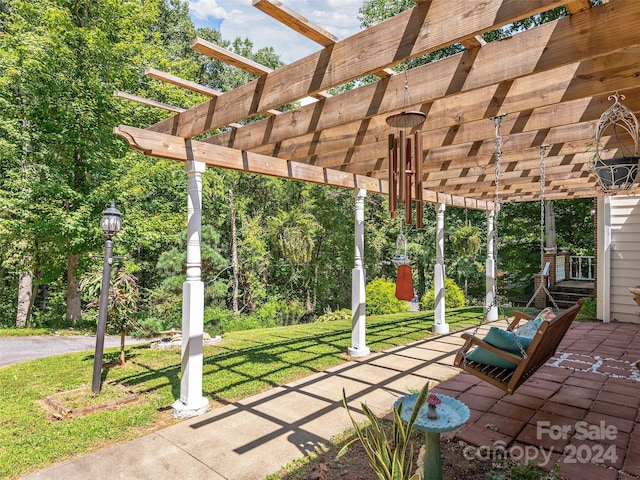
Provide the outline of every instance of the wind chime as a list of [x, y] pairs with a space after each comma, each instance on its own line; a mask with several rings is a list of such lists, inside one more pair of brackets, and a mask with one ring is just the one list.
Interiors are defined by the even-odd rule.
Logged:
[[[387, 117], [386, 122], [391, 128], [389, 135], [389, 162], [388, 173], [389, 209], [391, 218], [396, 219], [399, 205], [404, 206], [404, 221], [406, 225], [413, 225], [413, 200], [416, 205], [416, 229], [423, 229], [423, 187], [422, 156], [423, 150], [421, 132], [418, 128], [425, 122], [426, 116], [423, 112], [408, 110]], [[398, 267], [395, 297], [401, 300], [413, 300], [414, 294], [411, 270], [406, 252], [406, 239], [403, 234], [401, 222], [401, 229], [396, 244], [396, 254], [393, 261]], [[405, 81], [404, 100], [405, 105], [411, 104], [407, 83]], [[404, 248], [404, 254], [400, 251]]]
[[[413, 225], [412, 205], [414, 198], [416, 205], [416, 229], [423, 229], [423, 204], [422, 139], [421, 132], [418, 128], [424, 123], [426, 116], [423, 112], [407, 110], [387, 117], [386, 121], [392, 130], [389, 136], [389, 167], [388, 172], [389, 194], [389, 209], [391, 218], [397, 218], [398, 205], [403, 205], [405, 212], [405, 225]], [[405, 86], [405, 93], [409, 88]]]

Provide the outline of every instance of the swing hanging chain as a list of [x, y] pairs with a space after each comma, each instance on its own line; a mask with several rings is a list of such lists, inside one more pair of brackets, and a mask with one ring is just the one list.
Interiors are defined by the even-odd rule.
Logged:
[[548, 145], [539, 145], [540, 159], [540, 259], [541, 257], [540, 283], [538, 287], [527, 303], [525, 308], [530, 307], [533, 302], [537, 297], [541, 290], [545, 293], [546, 298], [550, 299], [555, 310], [558, 311], [559, 309], [557, 304], [547, 288], [544, 281], [544, 255], [545, 233], [545, 214], [546, 210], [545, 199], [546, 170], [545, 155]]
[[540, 261], [541, 275], [544, 269], [544, 254], [545, 232], [545, 195], [546, 173], [545, 156], [547, 145], [539, 145], [540, 159], [540, 236], [541, 240], [540, 245]]
[[[494, 242], [498, 244], [498, 212], [500, 208], [499, 182], [501, 173], [500, 166], [502, 151], [502, 138], [500, 130], [503, 118], [507, 115], [492, 116], [495, 128], [495, 195], [494, 202], [496, 213], [494, 220]], [[495, 269], [493, 273], [493, 291], [492, 306], [499, 308], [497, 300], [497, 272], [498, 258], [497, 253], [499, 249], [497, 246], [494, 250]], [[527, 358], [526, 351], [520, 342], [516, 333], [512, 331], [513, 336], [523, 359]], [[509, 325], [511, 325], [506, 315], [504, 315], [505, 322]], [[489, 309], [486, 310], [488, 314]]]
[[[500, 209], [499, 185], [500, 171], [500, 159], [502, 152], [502, 138], [500, 132], [501, 123], [506, 114], [490, 117], [494, 123], [495, 131], [494, 155], [495, 177], [494, 217], [493, 229], [494, 253], [494, 270], [492, 273], [491, 298], [491, 302], [485, 306], [483, 317], [479, 323], [475, 327], [472, 333], [472, 337], [476, 337], [481, 325], [485, 323], [488, 316], [494, 307], [499, 310], [499, 306], [497, 300], [497, 273], [498, 255], [498, 213]], [[524, 350], [518, 342], [521, 352]], [[526, 352], [523, 357], [526, 358]], [[464, 360], [466, 363], [466, 355]]]
[[495, 175], [494, 210], [494, 227], [493, 231], [494, 253], [494, 272], [492, 272], [492, 300], [489, 308], [499, 308], [497, 300], [498, 296], [497, 279], [497, 273], [499, 246], [499, 226], [498, 215], [501, 208], [499, 188], [500, 188], [501, 165], [502, 145], [501, 127], [502, 121], [506, 114], [490, 117], [494, 124], [495, 132], [494, 157]]

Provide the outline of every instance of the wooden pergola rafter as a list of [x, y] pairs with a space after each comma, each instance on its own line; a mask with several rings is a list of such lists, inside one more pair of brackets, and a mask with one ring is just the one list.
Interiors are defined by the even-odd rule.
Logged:
[[[640, 2], [617, 0], [592, 8], [589, 0], [508, 0], [451, 2], [447, 0], [419, 1], [416, 7], [341, 41], [276, 0], [254, 0], [254, 6], [322, 46], [318, 52], [276, 70], [268, 69], [196, 38], [191, 47], [256, 74], [258, 78], [229, 92], [212, 94], [206, 102], [178, 113], [144, 129], [122, 126], [115, 129], [135, 148], [160, 157], [180, 160], [197, 158], [210, 165], [387, 194], [387, 116], [406, 108], [405, 83], [409, 86], [414, 109], [422, 110], [427, 116], [422, 130], [425, 200], [481, 209], [492, 209], [495, 187], [493, 171], [494, 127], [491, 116], [506, 114], [502, 123], [503, 149], [500, 189], [501, 202], [539, 200], [539, 145], [548, 144], [546, 190], [549, 198], [581, 198], [598, 196], [595, 180], [587, 170], [595, 122], [611, 103], [607, 97], [617, 90], [626, 95], [625, 105], [640, 112], [640, 27]], [[570, 16], [486, 45], [479, 36], [483, 33], [564, 4]], [[466, 47], [462, 53], [408, 71], [404, 75], [394, 75], [390, 67], [457, 42]], [[379, 81], [338, 95], [326, 95], [326, 90], [369, 74], [379, 75]], [[280, 114], [276, 109], [309, 96], [320, 100]], [[156, 74], [155, 78], [194, 90], [193, 85]], [[242, 122], [260, 112], [270, 117], [245, 126]], [[219, 128], [229, 125], [237, 128], [220, 132]], [[197, 142], [188, 139], [205, 135]]]

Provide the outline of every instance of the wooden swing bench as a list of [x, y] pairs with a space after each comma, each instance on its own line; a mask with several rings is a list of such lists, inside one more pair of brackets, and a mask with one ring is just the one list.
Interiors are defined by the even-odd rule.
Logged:
[[[462, 338], [467, 340], [454, 359], [454, 365], [487, 382], [503, 390], [508, 394], [513, 394], [519, 386], [523, 383], [555, 354], [558, 346], [576, 317], [583, 303], [581, 298], [577, 303], [568, 309], [563, 311], [553, 319], [542, 322], [528, 347], [524, 357], [496, 347], [468, 333], [463, 333]], [[466, 358], [472, 347], [480, 347], [500, 357], [504, 360], [516, 364], [515, 368], [506, 368], [489, 365]], [[514, 319], [506, 329], [512, 332], [522, 320], [528, 321], [533, 319], [522, 312], [513, 312]]]

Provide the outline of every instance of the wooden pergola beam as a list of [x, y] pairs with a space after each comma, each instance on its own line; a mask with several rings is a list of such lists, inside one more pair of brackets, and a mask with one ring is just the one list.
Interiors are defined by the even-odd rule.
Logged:
[[[334, 45], [339, 39], [331, 33], [321, 27], [314, 24], [297, 12], [289, 8], [277, 0], [253, 0], [253, 6], [270, 16], [284, 25], [291, 28], [302, 35], [324, 47], [328, 47]], [[380, 78], [386, 78], [396, 74], [390, 67], [373, 72]]]
[[165, 110], [176, 113], [181, 113], [187, 110], [184, 108], [171, 105], [134, 95], [119, 91], [114, 91], [114, 97], [120, 98], [137, 103]]
[[[186, 161], [190, 160], [203, 162], [209, 166], [241, 171], [288, 179], [322, 184], [346, 188], [362, 188], [372, 193], [388, 194], [388, 186], [386, 181], [335, 170], [306, 165], [248, 152], [244, 152], [198, 141], [123, 125], [114, 128], [115, 134], [123, 137], [131, 147], [150, 156], [179, 161]], [[492, 208], [491, 202], [466, 198], [454, 195], [441, 195], [435, 192], [424, 191], [423, 195], [426, 202], [442, 202], [448, 205], [481, 210], [488, 210]]]
[[[262, 65], [252, 60], [246, 58], [200, 38], [196, 38], [191, 41], [190, 46], [192, 49], [215, 59], [219, 60], [260, 77], [274, 71], [270, 68]], [[239, 120], [239, 118], [233, 120]]]
[[306, 18], [284, 5], [279, 0], [253, 0], [253, 6], [270, 16], [276, 20], [311, 40], [325, 47], [335, 44], [339, 40], [334, 35], [320, 27], [312, 23]]
[[569, 0], [565, 6], [570, 14], [575, 14], [591, 8], [591, 4], [590, 0]]
[[[574, 64], [574, 71], [565, 71], [564, 75], [569, 83], [564, 89], [577, 89], [579, 82], [571, 77], [581, 62], [597, 55], [608, 55], [627, 46], [627, 38], [634, 45], [640, 44], [640, 29], [635, 28], [634, 15], [640, 15], [640, 1], [626, 9], [609, 9], [608, 5], [518, 34], [511, 39], [490, 43], [479, 49], [477, 54], [463, 53], [408, 71], [407, 78], [415, 104], [429, 105], [427, 122], [434, 116], [429, 103], [443, 104], [439, 111], [458, 108], [459, 116], [448, 110], [445, 120], [452, 126], [463, 123], [477, 112], [474, 108], [480, 104], [495, 105], [498, 101], [504, 112], [503, 99], [498, 90], [519, 77], [536, 74], [541, 75], [546, 71]], [[276, 122], [265, 120], [250, 125], [239, 135], [232, 138], [224, 134], [211, 137], [208, 142], [249, 150], [266, 143], [276, 144], [288, 138], [314, 133], [351, 122], [361, 122], [377, 115], [384, 115], [402, 108], [404, 80], [402, 76], [358, 88], [327, 100], [321, 105], [309, 105], [280, 116]], [[595, 86], [602, 72], [598, 74], [585, 63], [580, 73], [582, 82], [590, 82]], [[525, 87], [534, 90], [544, 88], [543, 77], [532, 77]], [[580, 40], [585, 30], [589, 32], [590, 39], [598, 48], [584, 48]], [[610, 21], [625, 31], [625, 35], [610, 35]], [[629, 60], [622, 54], [615, 60], [618, 65], [628, 64]], [[557, 98], [544, 93], [540, 96], [552, 104]], [[504, 59], [508, 57], [517, 68], [504, 67]], [[604, 78], [609, 82], [617, 82], [617, 73]], [[536, 100], [532, 95], [524, 95], [525, 100], [531, 104]], [[480, 115], [490, 116], [488, 105]], [[562, 71], [549, 74], [552, 80]], [[524, 83], [525, 79], [519, 79], [515, 87]], [[516, 92], [511, 85], [507, 93]], [[344, 109], [344, 104], [349, 104], [352, 108]], [[430, 82], [422, 82], [423, 78], [429, 78]], [[476, 89], [487, 88], [481, 92]]]
[[[430, 5], [425, 3], [339, 42], [307, 57], [269, 73], [262, 78], [244, 85], [180, 114], [148, 127], [153, 131], [173, 134], [187, 138], [204, 133], [224, 125], [288, 103], [399, 63], [407, 59], [425, 54], [456, 42], [460, 42], [490, 30], [564, 4], [567, 0], [529, 0], [525, 2], [518, 0], [468, 0], [464, 2], [452, 2], [448, 0], [433, 0]], [[458, 18], [465, 18], [465, 22], [459, 22]], [[431, 25], [439, 25], [436, 30]]]
[[[592, 95], [604, 87], [608, 92], [621, 91], [626, 95], [625, 104], [634, 111], [640, 111], [640, 88], [626, 89], [636, 83], [636, 73], [640, 63], [636, 67], [628, 66], [628, 53], [622, 52], [592, 62], [581, 70], [588, 73], [578, 82], [571, 82], [569, 77], [565, 81], [558, 73], [557, 92], [547, 83], [541, 82], [535, 87], [531, 85], [529, 103], [519, 105], [524, 111], [508, 110], [502, 124], [502, 133], [510, 137], [505, 149], [522, 147], [517, 138], [528, 138], [542, 130], [548, 131], [544, 138], [547, 143], [567, 142], [571, 134], [580, 133], [579, 138], [584, 138], [589, 128], [593, 129], [593, 124], [611, 104], [606, 93], [593, 97], [573, 98], [582, 95]], [[357, 165], [361, 161], [387, 156], [386, 134], [388, 129], [383, 116], [365, 121], [323, 130], [320, 135], [310, 134], [277, 143], [277, 153], [279, 157], [336, 169], [341, 165]], [[488, 152], [493, 146], [493, 123], [486, 118], [486, 112], [491, 106], [494, 96], [493, 89], [487, 88], [459, 95], [454, 98], [438, 100], [431, 105], [427, 121], [423, 127], [423, 144], [425, 150], [434, 151], [444, 148], [454, 152], [457, 145], [467, 148], [471, 142], [475, 150]], [[455, 117], [455, 100], [464, 104], [474, 102], [474, 108], [466, 107], [459, 123]], [[264, 154], [275, 154], [274, 146], [268, 144], [254, 150]], [[567, 102], [539, 105], [560, 97], [568, 98]], [[613, 69], [602, 71], [595, 64], [601, 64]], [[571, 128], [576, 130], [563, 130], [562, 126], [580, 124]], [[215, 142], [219, 136], [205, 140]], [[516, 136], [523, 133], [528, 133], [529, 137]], [[465, 162], [465, 158], [459, 158], [459, 162]], [[592, 122], [591, 126], [583, 122]], [[526, 82], [533, 85], [537, 82]]]
[[216, 97], [222, 94], [220, 92], [192, 81], [186, 80], [171, 74], [163, 72], [153, 68], [145, 68], [145, 75], [158, 80], [204, 95], [210, 97]]

